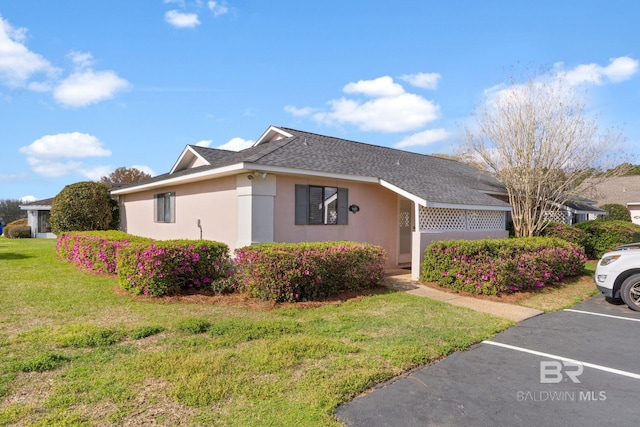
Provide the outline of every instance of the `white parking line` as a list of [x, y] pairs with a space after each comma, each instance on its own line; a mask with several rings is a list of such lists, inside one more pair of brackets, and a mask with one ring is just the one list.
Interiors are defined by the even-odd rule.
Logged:
[[493, 341], [486, 340], [481, 342], [487, 344], [488, 344], [513, 350], [558, 360], [569, 362], [575, 364], [580, 364], [584, 366], [603, 371], [636, 379], [640, 379], [640, 374], [620, 370], [573, 359], [551, 354], [514, 346]]
[[640, 319], [631, 318], [619, 316], [597, 313], [585, 311], [570, 309], [565, 309], [564, 311], [586, 314], [611, 318], [619, 319], [623, 320], [640, 322]]

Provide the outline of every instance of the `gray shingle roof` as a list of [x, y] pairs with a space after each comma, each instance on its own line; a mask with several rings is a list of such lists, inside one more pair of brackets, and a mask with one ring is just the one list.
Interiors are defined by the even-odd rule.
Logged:
[[625, 205], [628, 203], [640, 202], [640, 175], [635, 175], [631, 176], [624, 176], [609, 178], [599, 183], [593, 184], [587, 183], [581, 187], [585, 196], [596, 201], [599, 206], [606, 204], [618, 204]]
[[21, 206], [51, 206], [54, 198], [46, 198], [48, 199], [43, 199], [21, 204]]
[[488, 173], [466, 164], [452, 160], [357, 142], [287, 128], [279, 127], [293, 137], [270, 141], [266, 141], [244, 150], [237, 152], [194, 146], [189, 146], [211, 164], [209, 165], [163, 175], [138, 183], [143, 184], [189, 174], [208, 169], [213, 169], [240, 163], [253, 163], [258, 170], [260, 165], [338, 174], [373, 177], [381, 179], [409, 193], [426, 200], [428, 204], [442, 204], [505, 207], [509, 204], [487, 194], [506, 194], [505, 189]]

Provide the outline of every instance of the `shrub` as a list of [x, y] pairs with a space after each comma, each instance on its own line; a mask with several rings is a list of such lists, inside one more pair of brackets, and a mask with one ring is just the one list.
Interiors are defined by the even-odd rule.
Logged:
[[586, 233], [582, 229], [569, 225], [561, 223], [550, 223], [542, 230], [541, 236], [546, 237], [554, 237], [559, 238], [584, 248], [586, 243]]
[[173, 241], [160, 241], [149, 243], [135, 243], [119, 249], [117, 269], [119, 283], [122, 288], [135, 294], [142, 294], [156, 296], [167, 295], [191, 288], [207, 288], [217, 279], [227, 277], [230, 264], [228, 247], [225, 243], [203, 240], [194, 241], [186, 240], [175, 240]]
[[445, 287], [480, 294], [497, 294], [538, 289], [569, 276], [581, 274], [586, 258], [583, 250], [574, 244], [557, 238], [536, 237], [529, 238], [465, 241], [437, 241], [427, 247], [422, 268], [421, 281], [434, 281]]
[[283, 243], [265, 244], [236, 249], [236, 278], [241, 288], [251, 295], [260, 299], [281, 302], [288, 301], [293, 302], [327, 297], [343, 291], [370, 288], [380, 283], [384, 276], [384, 269], [386, 254], [383, 248], [373, 245], [350, 242], [318, 242], [290, 244]]
[[6, 238], [31, 238], [31, 226], [8, 226], [3, 229], [3, 233]]
[[124, 232], [112, 230], [110, 231], [76, 232], [70, 233], [63, 233], [57, 236], [56, 249], [57, 254], [61, 257], [96, 272], [103, 273], [116, 274], [117, 270], [117, 255], [120, 249], [134, 242], [149, 242], [151, 239], [130, 235]]
[[608, 221], [622, 221], [631, 222], [631, 216], [629, 211], [624, 205], [618, 204], [606, 204], [599, 207], [607, 212], [607, 215], [603, 216], [601, 220]]
[[607, 251], [612, 249], [617, 246], [640, 241], [640, 226], [626, 221], [603, 221], [595, 220], [578, 223], [574, 226], [581, 229], [586, 233], [585, 249], [587, 256], [591, 259], [598, 259]]
[[108, 184], [88, 181], [68, 185], [53, 199], [49, 220], [53, 234], [57, 235], [69, 231], [84, 231], [118, 229], [119, 215], [117, 202], [110, 197]]
[[10, 222], [3, 227], [3, 233], [5, 237], [10, 238], [31, 238], [31, 229], [28, 225], [28, 221], [27, 218], [22, 218], [17, 220]]

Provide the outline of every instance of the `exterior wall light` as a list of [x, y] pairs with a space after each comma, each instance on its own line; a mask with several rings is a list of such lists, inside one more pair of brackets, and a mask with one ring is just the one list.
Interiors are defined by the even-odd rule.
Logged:
[[355, 213], [359, 212], [360, 209], [358, 205], [353, 204], [348, 207], [348, 209], [349, 211], [355, 214]]

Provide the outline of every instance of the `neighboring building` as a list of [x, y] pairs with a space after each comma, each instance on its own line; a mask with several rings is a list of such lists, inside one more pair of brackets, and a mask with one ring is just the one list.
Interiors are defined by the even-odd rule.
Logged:
[[607, 214], [606, 211], [595, 206], [596, 202], [592, 200], [585, 199], [580, 197], [573, 197], [562, 205], [556, 205], [560, 207], [555, 210], [545, 212], [545, 218], [550, 221], [562, 223], [570, 225], [589, 220], [594, 220], [598, 218], [598, 216], [603, 216]]
[[630, 213], [632, 221], [636, 224], [640, 224], [640, 175], [632, 175], [630, 176], [622, 176], [607, 179], [600, 183], [585, 187], [584, 193], [585, 197], [595, 200], [598, 206], [609, 204], [619, 204], [627, 207]]
[[28, 224], [31, 228], [31, 237], [36, 238], [55, 238], [56, 236], [51, 232], [51, 228], [49, 222], [50, 212], [53, 198], [48, 198], [21, 205], [20, 208], [27, 211]]
[[626, 206], [630, 213], [631, 219], [634, 224], [636, 224], [640, 225], [640, 202], [630, 202], [626, 204]]
[[417, 279], [425, 247], [434, 240], [457, 239], [506, 238], [506, 214], [512, 209], [506, 201], [506, 191], [490, 174], [460, 162], [285, 128], [270, 127], [251, 148], [237, 152], [187, 145], [169, 173], [114, 190], [110, 193], [119, 198], [122, 229], [132, 234], [160, 239], [201, 238], [224, 242], [233, 249], [257, 243], [350, 240], [384, 246], [388, 255], [388, 267], [411, 265], [412, 275]]

